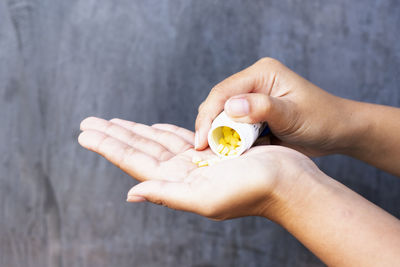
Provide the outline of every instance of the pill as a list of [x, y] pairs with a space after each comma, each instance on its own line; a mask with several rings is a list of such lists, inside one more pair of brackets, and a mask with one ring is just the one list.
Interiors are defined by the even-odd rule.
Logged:
[[219, 144], [226, 145], [226, 142], [224, 138], [222, 136], [219, 140]]
[[233, 137], [231, 136], [233, 135], [226, 135], [224, 138], [225, 142], [229, 144], [231, 143]]
[[203, 160], [203, 161], [198, 162], [197, 166], [198, 164], [198, 167], [204, 167], [209, 165], [209, 162], [207, 160]]
[[236, 147], [238, 142], [239, 142], [238, 139], [234, 138], [232, 138], [230, 143], [231, 145]]
[[224, 146], [223, 150], [221, 152], [222, 155], [225, 155], [229, 153], [230, 149], [226, 146]]
[[217, 148], [218, 153], [222, 153], [222, 152], [225, 147], [225, 145], [220, 143]]
[[237, 151], [239, 146], [240, 148], [241, 144], [241, 139], [239, 134], [233, 129], [229, 127], [223, 125], [222, 130], [222, 135], [219, 139], [219, 143], [217, 147], [217, 152], [222, 156], [227, 156], [238, 155]]
[[192, 162], [196, 164], [198, 168], [199, 167], [202, 167], [211, 166], [217, 163], [223, 159], [220, 158], [215, 156], [210, 158], [204, 159], [196, 155], [192, 157]]
[[231, 128], [229, 127], [224, 126], [222, 129], [223, 135], [226, 136], [232, 134]]

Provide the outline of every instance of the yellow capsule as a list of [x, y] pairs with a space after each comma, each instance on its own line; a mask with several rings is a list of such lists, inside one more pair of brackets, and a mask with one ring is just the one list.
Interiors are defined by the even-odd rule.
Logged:
[[198, 162], [198, 167], [204, 167], [209, 165], [208, 161], [206, 160]]
[[192, 157], [192, 163], [198, 164], [201, 160], [202, 162], [202, 160], [198, 155], [197, 157], [196, 155]]
[[232, 135], [228, 135], [224, 137], [224, 138], [227, 144], [228, 142], [230, 144], [232, 139]]
[[217, 152], [220, 153], [222, 152], [225, 147], [223, 144], [219, 144], [217, 148]]
[[220, 154], [225, 155], [227, 155], [229, 153], [230, 149], [226, 146], [224, 148], [220, 153]]
[[224, 138], [222, 136], [219, 141], [219, 144], [226, 145], [226, 142]]
[[224, 126], [222, 129], [222, 131], [224, 136], [232, 135], [231, 128], [229, 127]]
[[240, 141], [238, 139], [234, 138], [232, 138], [230, 144], [233, 146], [237, 146], [237, 143]]

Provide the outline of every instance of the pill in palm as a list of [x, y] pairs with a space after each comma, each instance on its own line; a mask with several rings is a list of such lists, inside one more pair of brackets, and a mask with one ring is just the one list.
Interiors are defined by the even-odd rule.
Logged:
[[209, 162], [207, 160], [203, 160], [197, 163], [198, 167], [204, 167], [209, 165]]
[[214, 156], [214, 157], [206, 159], [202, 159], [202, 158], [196, 155], [192, 157], [192, 163], [196, 164], [198, 167], [202, 167], [211, 166], [220, 161], [221, 161], [221, 158], [217, 157]]

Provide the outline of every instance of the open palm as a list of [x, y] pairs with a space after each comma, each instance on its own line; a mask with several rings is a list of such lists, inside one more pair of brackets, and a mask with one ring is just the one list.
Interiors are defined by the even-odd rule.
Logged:
[[278, 177], [282, 175], [282, 158], [292, 158], [294, 162], [299, 158], [307, 158], [300, 154], [287, 148], [274, 146], [262, 146], [251, 149], [239, 158], [221, 161], [211, 166], [199, 168], [196, 164], [192, 163], [192, 157], [196, 155], [204, 159], [215, 157], [210, 149], [196, 151], [193, 147], [194, 132], [169, 124], [157, 124], [150, 126], [119, 119], [114, 119], [109, 121], [94, 117], [90, 117], [82, 121], [81, 126], [82, 133], [79, 137], [79, 143], [86, 148], [100, 154], [133, 177], [142, 182], [131, 189], [127, 198], [133, 202], [144, 198], [151, 202], [168, 206], [177, 209], [191, 211], [215, 219], [222, 219], [248, 215], [258, 215], [262, 213], [270, 193], [274, 188]]

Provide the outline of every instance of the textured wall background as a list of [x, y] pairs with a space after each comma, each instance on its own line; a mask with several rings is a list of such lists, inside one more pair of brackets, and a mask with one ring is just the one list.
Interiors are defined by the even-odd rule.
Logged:
[[[169, 122], [193, 129], [198, 104], [204, 99], [213, 85], [264, 56], [277, 58], [299, 73], [328, 91], [344, 97], [400, 107], [400, 1], [322, 1], [280, 0], [260, 1], [209, 1], [55, 0], [1, 0], [0, 8], [0, 267], [35, 266], [98, 266], [322, 266], [321, 262], [283, 229], [261, 218], [246, 218], [223, 222], [215, 222], [193, 215], [147, 204], [125, 204], [126, 192], [136, 182], [100, 157], [81, 148], [76, 141], [80, 120], [90, 115], [108, 118], [119, 117], [144, 123]], [[400, 216], [400, 179], [344, 156], [331, 156], [315, 160], [323, 170], [396, 216]]]

